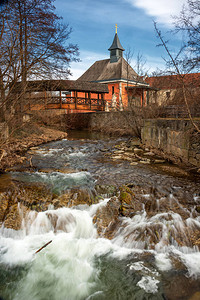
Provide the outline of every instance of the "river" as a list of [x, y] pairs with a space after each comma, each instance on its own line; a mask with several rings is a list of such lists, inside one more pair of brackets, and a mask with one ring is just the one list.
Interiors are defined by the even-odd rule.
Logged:
[[[196, 241], [200, 240], [200, 211], [196, 208], [200, 206], [200, 194], [199, 177], [190, 174], [155, 157], [147, 150], [143, 160], [136, 160], [128, 138], [112, 138], [81, 132], [72, 132], [67, 139], [46, 144], [27, 152], [28, 161], [24, 165], [15, 167], [8, 175], [12, 183], [19, 183], [23, 186], [34, 184], [32, 186], [45, 185], [55, 201], [38, 210], [34, 205], [24, 214], [20, 197], [16, 194], [18, 214], [22, 217], [21, 229], [17, 230], [6, 228], [3, 222], [0, 229], [0, 297], [5, 300], [142, 300], [149, 299], [190, 300], [200, 299], [200, 252]], [[110, 237], [106, 238], [106, 229], [102, 230], [102, 219], [95, 223], [93, 218], [117, 203], [120, 189], [125, 186], [132, 196], [135, 202], [116, 217], [116, 224]], [[95, 199], [91, 205], [83, 204], [56, 207], [57, 199], [72, 190], [76, 191], [84, 190]], [[36, 253], [43, 245], [45, 247]], [[2, 175], [0, 182], [4, 180]]]

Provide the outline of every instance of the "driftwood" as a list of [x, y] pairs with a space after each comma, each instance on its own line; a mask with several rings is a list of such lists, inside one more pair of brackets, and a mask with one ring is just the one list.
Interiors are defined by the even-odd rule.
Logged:
[[36, 254], [42, 250], [44, 248], [49, 245], [52, 241], [51, 239], [49, 242], [44, 245], [34, 253]]

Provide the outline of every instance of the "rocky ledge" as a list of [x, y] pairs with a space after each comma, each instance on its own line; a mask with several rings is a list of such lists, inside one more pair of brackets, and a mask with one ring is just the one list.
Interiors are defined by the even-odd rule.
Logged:
[[[173, 198], [169, 195], [165, 195], [157, 190], [141, 192], [141, 187], [134, 184], [128, 184], [117, 188], [108, 186], [107, 190], [109, 194], [111, 190], [113, 194], [109, 199], [105, 205], [100, 206], [92, 218], [97, 230], [98, 236], [111, 239], [118, 235], [118, 233], [123, 234], [124, 240], [133, 240], [140, 243], [146, 244], [148, 248], [154, 249], [156, 245], [161, 241], [166, 245], [171, 244], [174, 240], [181, 246], [195, 247], [200, 247], [200, 234], [199, 230], [195, 224], [191, 224], [186, 220], [200, 216], [200, 205], [193, 206], [193, 204], [183, 198], [181, 194]], [[5, 227], [19, 230], [27, 218], [30, 211], [35, 211], [35, 215], [41, 211], [46, 211], [50, 205], [56, 209], [63, 207], [70, 207], [80, 205], [91, 205], [103, 200], [100, 192], [101, 186], [98, 186], [99, 193], [94, 189], [93, 191], [86, 189], [75, 189], [69, 190], [61, 195], [52, 194], [45, 185], [24, 184], [17, 182], [11, 182], [9, 187], [0, 193], [0, 225], [4, 224]], [[144, 221], [144, 226], [132, 226], [130, 231], [125, 229], [129, 227], [129, 220], [140, 219], [142, 214]], [[58, 230], [58, 225], [56, 221], [51, 218], [51, 214], [49, 214], [49, 218], [55, 231]], [[105, 195], [106, 190], [106, 186], [102, 186], [103, 195]], [[163, 241], [163, 230], [167, 230], [165, 236]], [[178, 229], [181, 225], [184, 231]], [[163, 224], [172, 224], [168, 227]], [[59, 229], [66, 230], [64, 227]]]

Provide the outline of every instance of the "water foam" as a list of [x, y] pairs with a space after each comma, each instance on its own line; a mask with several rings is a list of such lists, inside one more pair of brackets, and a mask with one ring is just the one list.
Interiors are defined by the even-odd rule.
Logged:
[[81, 172], [71, 173], [69, 174], [58, 172], [47, 173], [41, 172], [30, 173], [30, 172], [23, 173], [19, 172], [13, 172], [12, 174], [12, 178], [20, 180], [26, 182], [37, 182], [46, 184], [52, 186], [54, 192], [56, 192], [60, 193], [68, 189], [78, 187], [93, 187], [94, 184], [94, 180], [89, 172], [83, 171]]

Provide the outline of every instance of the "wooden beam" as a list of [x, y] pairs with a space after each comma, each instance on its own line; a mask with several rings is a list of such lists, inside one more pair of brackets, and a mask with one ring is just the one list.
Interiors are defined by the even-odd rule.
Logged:
[[91, 111], [91, 92], [88, 93], [89, 101], [89, 105]]
[[60, 109], [62, 109], [62, 93], [63, 92], [59, 91], [60, 97]]
[[101, 93], [101, 105], [103, 106], [103, 110], [105, 110], [105, 104], [104, 97], [104, 93]]
[[75, 109], [77, 109], [77, 91], [73, 92], [75, 93]]

